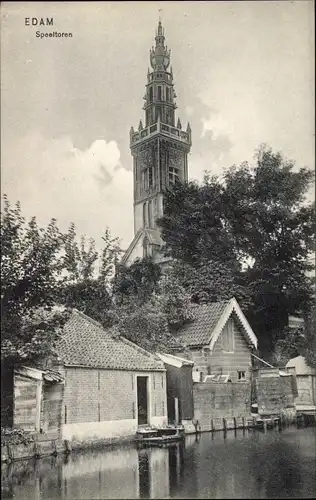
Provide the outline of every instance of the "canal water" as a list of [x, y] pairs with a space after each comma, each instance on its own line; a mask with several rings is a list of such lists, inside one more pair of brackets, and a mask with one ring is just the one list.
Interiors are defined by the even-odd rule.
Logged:
[[315, 463], [316, 443], [316, 429], [311, 427], [300, 429], [291, 427], [280, 431], [228, 431], [226, 435], [221, 432], [203, 434], [198, 437], [187, 436], [184, 444], [177, 444], [164, 448], [154, 448], [139, 450], [133, 445], [112, 449], [93, 451], [24, 462], [18, 462], [2, 467], [2, 498], [13, 498], [19, 500], [65, 499], [69, 500], [153, 498], [200, 499], [247, 498], [253, 499], [280, 498], [314, 498], [316, 491]]

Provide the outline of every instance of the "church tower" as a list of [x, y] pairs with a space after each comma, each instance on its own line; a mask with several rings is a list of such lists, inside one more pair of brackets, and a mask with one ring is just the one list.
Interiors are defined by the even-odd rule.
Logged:
[[141, 258], [152, 255], [154, 261], [160, 263], [164, 260], [162, 249], [163, 242], [156, 224], [156, 220], [163, 215], [163, 197], [165, 190], [177, 181], [184, 182], [188, 181], [188, 162], [187, 158], [191, 147], [191, 131], [189, 123], [183, 131], [180, 119], [176, 117], [176, 95], [173, 80], [173, 72], [170, 63], [170, 51], [165, 44], [164, 28], [159, 20], [155, 38], [155, 46], [150, 51], [150, 60], [151, 70], [148, 69], [146, 88], [144, 98], [144, 124], [141, 119], [136, 131], [131, 126], [130, 135], [130, 147], [133, 160], [134, 206], [134, 238], [123, 258], [123, 263], [129, 265], [137, 258]]

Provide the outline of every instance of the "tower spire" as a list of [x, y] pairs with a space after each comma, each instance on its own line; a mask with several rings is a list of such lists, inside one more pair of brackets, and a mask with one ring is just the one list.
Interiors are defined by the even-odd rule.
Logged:
[[[145, 120], [139, 122], [138, 129], [130, 128], [130, 146], [133, 159], [134, 185], [134, 228], [135, 236], [131, 248], [124, 257], [125, 261], [133, 262], [139, 251], [137, 244], [140, 234], [144, 245], [144, 255], [152, 255], [155, 262], [159, 262], [163, 257], [161, 250], [161, 238], [156, 222], [163, 214], [163, 202], [165, 189], [177, 182], [186, 182], [188, 178], [188, 154], [191, 148], [191, 130], [189, 124], [186, 130], [182, 126], [180, 119], [175, 117], [176, 103], [172, 68], [170, 68], [170, 51], [165, 44], [165, 34], [160, 16], [155, 31], [155, 45], [150, 51], [150, 68], [147, 73], [147, 81], [144, 101]], [[150, 241], [145, 238], [151, 237]]]

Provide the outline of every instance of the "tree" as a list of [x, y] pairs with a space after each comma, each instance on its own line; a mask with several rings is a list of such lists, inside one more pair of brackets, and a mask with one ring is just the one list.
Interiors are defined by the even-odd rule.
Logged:
[[62, 235], [56, 226], [56, 222], [53, 218], [46, 228], [39, 228], [34, 217], [27, 223], [22, 215], [19, 203], [13, 208], [4, 196], [4, 209], [1, 215], [1, 308], [2, 324], [1, 359], [11, 364], [40, 358], [46, 355], [58, 330], [63, 324], [67, 317], [66, 311], [59, 307], [60, 303], [56, 298], [56, 291], [60, 286], [61, 264], [60, 253], [63, 242]]
[[157, 222], [161, 229], [162, 238], [166, 243], [166, 253], [175, 259], [195, 267], [199, 267], [211, 260], [231, 262], [236, 259], [233, 237], [226, 228], [225, 209], [223, 202], [223, 195], [224, 189], [217, 177], [207, 175], [204, 180], [204, 184], [200, 186], [195, 182], [190, 182], [186, 184], [178, 183], [174, 184], [172, 188], [167, 190], [164, 200], [164, 215]]
[[144, 348], [150, 351], [160, 350], [167, 353], [173, 346], [182, 347], [173, 335], [175, 329], [191, 318], [190, 311], [190, 297], [178, 281], [176, 276], [171, 274], [162, 274], [159, 265], [155, 264], [149, 256], [148, 258], [136, 260], [130, 267], [119, 265], [114, 279], [113, 290], [115, 306], [111, 312], [112, 322], [117, 328], [120, 334]]
[[1, 416], [2, 424], [12, 425], [13, 405], [13, 366], [19, 363], [35, 362], [50, 355], [53, 351], [55, 341], [68, 317], [68, 311], [61, 306], [57, 298], [62, 268], [60, 254], [64, 240], [56, 225], [56, 221], [53, 218], [46, 228], [39, 228], [34, 217], [27, 223], [22, 215], [19, 203], [12, 207], [4, 195], [4, 208], [1, 214], [1, 323], [2, 330], [1, 341], [1, 397], [2, 401]]
[[250, 307], [252, 300], [247, 288], [244, 277], [236, 263], [232, 262], [228, 262], [214, 261], [210, 261], [197, 267], [191, 266], [180, 261], [173, 261], [171, 268], [172, 274], [178, 281], [190, 297], [190, 302], [200, 304], [212, 302], [216, 302], [228, 300], [234, 297], [246, 308]]
[[244, 163], [238, 167], [234, 166], [226, 171], [223, 178], [208, 175], [200, 186], [195, 183], [179, 184], [166, 192], [163, 217], [159, 221], [167, 253], [182, 263], [196, 270], [196, 275], [191, 269], [185, 281], [198, 300], [213, 300], [217, 297], [234, 295], [239, 299], [258, 337], [261, 352], [267, 354], [271, 352], [279, 334], [286, 327], [289, 315], [300, 311], [309, 311], [312, 294], [312, 283], [307, 274], [312, 268], [308, 258], [313, 250], [315, 231], [314, 222], [314, 206], [306, 201], [306, 194], [313, 179], [313, 172], [305, 168], [295, 169], [294, 163], [287, 160], [279, 153], [275, 153], [265, 145], [256, 152], [254, 167]]
[[121, 264], [117, 264], [116, 269], [116, 273], [113, 280], [113, 292], [116, 304], [121, 305], [125, 304], [130, 301], [134, 304], [141, 305], [149, 301], [154, 293], [158, 290], [158, 285], [161, 275], [161, 270], [159, 265], [155, 264], [151, 257], [149, 257], [142, 259], [138, 259], [129, 266]]
[[65, 251], [64, 260], [65, 273], [61, 295], [63, 301], [68, 307], [75, 308], [81, 311], [96, 320], [102, 323], [105, 327], [111, 324], [109, 312], [113, 305], [112, 301], [111, 282], [115, 272], [121, 250], [119, 246], [118, 238], [113, 238], [108, 228], [102, 238], [104, 245], [100, 253], [96, 251], [95, 242], [92, 238], [87, 242], [82, 236], [78, 245], [75, 226], [72, 222], [68, 231], [64, 238]]
[[154, 299], [134, 308], [129, 305], [122, 305], [115, 311], [116, 315], [113, 319], [113, 323], [117, 332], [124, 337], [150, 352], [155, 352], [159, 351], [165, 353], [172, 352], [174, 346], [181, 350], [182, 346], [172, 334], [169, 329], [167, 314], [162, 310]]
[[273, 357], [272, 360], [279, 366], [285, 366], [288, 361], [293, 358], [297, 356], [305, 354], [306, 340], [304, 329], [304, 327], [295, 328], [287, 328], [282, 329], [284, 330], [280, 333], [274, 347]]
[[314, 300], [310, 312], [306, 315], [305, 322], [305, 339], [304, 354], [307, 364], [313, 367], [316, 367], [316, 301], [314, 295]]
[[159, 290], [155, 297], [155, 303], [158, 309], [164, 314], [165, 314], [168, 326], [168, 330], [172, 333], [177, 331], [180, 327], [192, 319], [191, 304], [191, 296], [182, 285], [177, 275], [174, 273], [174, 269], [171, 269], [170, 271], [162, 276], [159, 285]]

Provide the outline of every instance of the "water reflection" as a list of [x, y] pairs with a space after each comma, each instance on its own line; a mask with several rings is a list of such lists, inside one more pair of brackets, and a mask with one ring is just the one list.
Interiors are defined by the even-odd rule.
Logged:
[[164, 448], [155, 448], [138, 450], [135, 446], [124, 447], [119, 449], [109, 449], [44, 459], [36, 461], [18, 462], [2, 468], [2, 493], [4, 498], [44, 500], [49, 499], [81, 500], [91, 498], [95, 499], [170, 498], [294, 498], [313, 497], [316, 486], [315, 473], [315, 453], [316, 441], [314, 429], [294, 429], [288, 428], [282, 433], [271, 431], [266, 433], [256, 432], [246, 432], [208, 433], [197, 437], [188, 435], [184, 445], [177, 444]]

